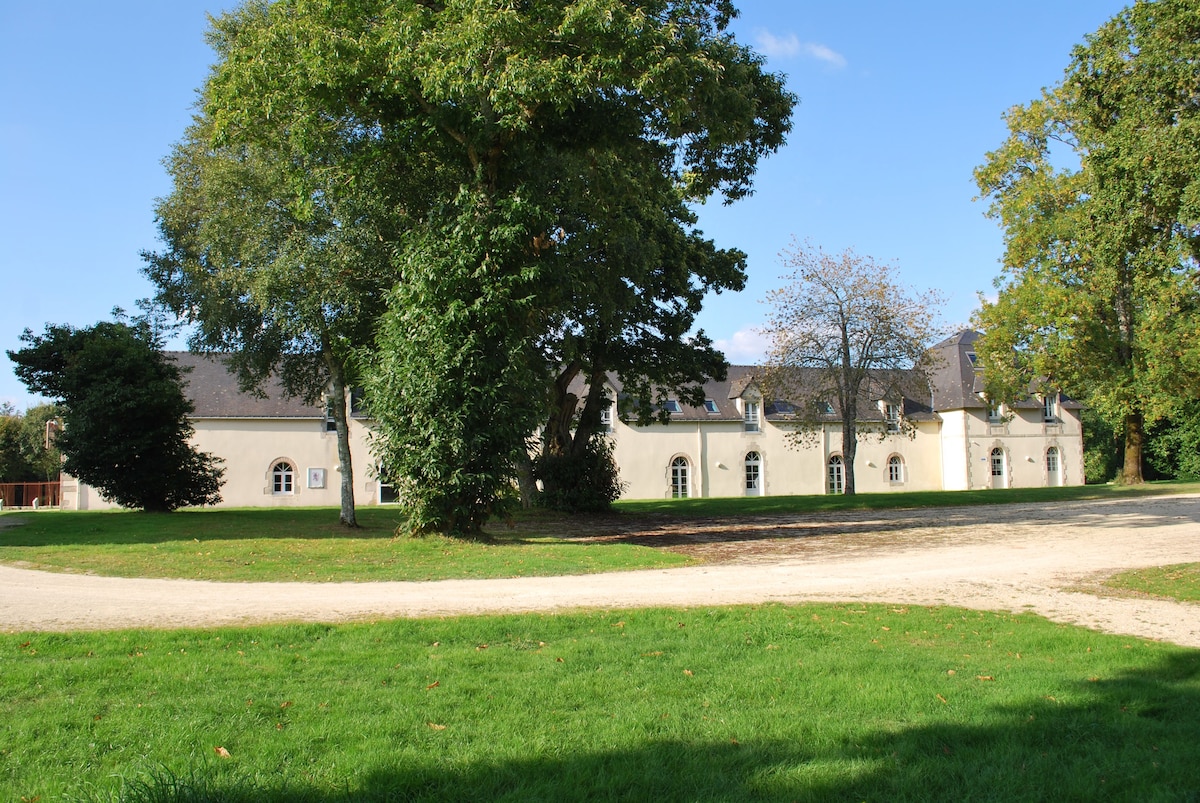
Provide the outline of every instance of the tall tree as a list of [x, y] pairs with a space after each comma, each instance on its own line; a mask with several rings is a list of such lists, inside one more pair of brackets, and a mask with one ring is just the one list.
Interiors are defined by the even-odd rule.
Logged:
[[[163, 249], [145, 254], [145, 272], [157, 288], [156, 301], [195, 327], [188, 345], [196, 351], [223, 354], [245, 390], [257, 391], [269, 376], [277, 375], [285, 392], [314, 405], [326, 400], [337, 430], [342, 525], [355, 526], [354, 461], [350, 448], [347, 397], [352, 387], [363, 382], [361, 352], [371, 344], [387, 291], [397, 279], [392, 260], [394, 243], [407, 218], [394, 204], [414, 178], [401, 152], [388, 152], [376, 128], [352, 113], [337, 115], [313, 111], [301, 129], [289, 115], [266, 113], [217, 130], [213, 118], [215, 88], [228, 79], [229, 65], [238, 50], [269, 40], [283, 60], [299, 57], [293, 45], [274, 38], [273, 12], [264, 3], [254, 2], [214, 20], [208, 38], [218, 57], [218, 68], [201, 93], [197, 116], [166, 162], [174, 189], [155, 208]], [[312, 98], [309, 108], [323, 108]]]
[[193, 431], [187, 416], [193, 409], [183, 392], [181, 370], [163, 354], [160, 341], [145, 322], [117, 322], [103, 322], [84, 329], [51, 325], [39, 336], [26, 329], [21, 339], [27, 346], [7, 355], [16, 365], [16, 374], [31, 391], [59, 400], [65, 425], [56, 442], [64, 457], [63, 470], [100, 491], [105, 497], [125, 507], [165, 513], [183, 506], [219, 503], [222, 470], [216, 457], [198, 451], [187, 441]]
[[[783, 254], [784, 265], [793, 268], [789, 284], [767, 296], [772, 308], [765, 329], [770, 341], [764, 386], [774, 397], [788, 401], [795, 410], [795, 428], [788, 436], [799, 445], [812, 442], [834, 420], [840, 420], [846, 494], [855, 494], [855, 461], [858, 439], [868, 432], [880, 438], [891, 430], [912, 433], [912, 425], [902, 416], [904, 399], [924, 399], [929, 395], [930, 347], [940, 334], [935, 322], [942, 297], [935, 291], [916, 293], [898, 283], [895, 267], [846, 250], [836, 257], [808, 244], [795, 244]], [[858, 422], [866, 404], [902, 405], [893, 410], [876, 410], [876, 414], [888, 419], [885, 425], [864, 430]]]
[[1200, 8], [1191, 0], [1138, 2], [1109, 21], [1074, 50], [1063, 80], [1037, 100], [1007, 112], [1008, 138], [975, 173], [982, 195], [991, 199], [990, 214], [1004, 225], [1006, 247], [997, 300], [984, 303], [975, 323], [985, 332], [977, 347], [993, 397], [1008, 400], [1028, 392], [1032, 382], [1063, 389], [1088, 403], [1124, 433], [1124, 482], [1141, 483], [1146, 423], [1171, 414], [1181, 402], [1197, 397], [1200, 386], [1200, 172]]
[[[552, 364], [567, 351], [555, 347], [588, 309], [616, 303], [618, 281], [639, 295], [654, 292], [642, 267], [625, 276], [611, 264], [603, 285], [578, 281], [594, 264], [568, 253], [583, 231], [617, 231], [625, 205], [681, 226], [680, 203], [720, 193], [731, 200], [748, 192], [757, 160], [782, 144], [794, 100], [754, 54], [734, 41], [725, 28], [735, 11], [728, 0], [535, 0], [515, 6], [477, 0], [438, 2], [364, 0], [335, 4], [282, 0], [263, 9], [271, 24], [232, 36], [209, 84], [208, 106], [218, 138], [233, 142], [265, 130], [303, 142], [333, 120], [349, 120], [375, 143], [395, 174], [420, 177], [390, 197], [409, 223], [394, 241], [399, 280], [388, 296], [390, 310], [380, 336], [369, 403], [380, 427], [382, 460], [399, 478], [411, 528], [477, 531], [504, 495], [531, 432], [545, 416]], [[607, 191], [601, 182], [625, 158], [647, 173], [647, 193], [630, 170], [616, 185], [629, 196]], [[664, 304], [690, 306], [676, 290]]]

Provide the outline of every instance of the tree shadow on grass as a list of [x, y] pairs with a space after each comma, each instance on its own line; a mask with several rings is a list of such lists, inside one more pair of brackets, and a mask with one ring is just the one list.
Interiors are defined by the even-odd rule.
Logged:
[[748, 801], [752, 800], [1021, 801], [1095, 800], [1184, 801], [1200, 799], [1200, 651], [1167, 653], [1156, 667], [1109, 678], [1079, 679], [1072, 704], [1045, 697], [994, 708], [981, 721], [953, 722], [953, 700], [947, 701], [947, 716], [935, 724], [860, 731], [853, 726], [817, 745], [783, 740], [758, 740], [748, 734], [735, 741], [651, 741], [633, 750], [575, 752], [565, 743], [559, 753], [506, 762], [451, 763], [431, 754], [420, 765], [398, 765], [381, 756], [376, 767], [360, 768], [340, 791], [315, 790], [294, 777], [266, 787], [213, 778], [195, 778], [173, 790], [163, 786], [120, 798], [124, 801], [193, 801], [260, 802], [558, 800]]

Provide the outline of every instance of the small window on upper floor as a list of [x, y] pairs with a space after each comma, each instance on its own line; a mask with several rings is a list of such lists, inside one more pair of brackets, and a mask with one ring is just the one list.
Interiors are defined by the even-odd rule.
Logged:
[[705, 399], [704, 404], [705, 409], [708, 414], [719, 414], [719, 409], [715, 400], [711, 399]]
[[999, 424], [1003, 423], [1003, 413], [1001, 403], [988, 402], [988, 420], [990, 424]]
[[1057, 399], [1056, 395], [1046, 395], [1043, 399], [1043, 412], [1044, 422], [1049, 423], [1058, 423], [1057, 408]]
[[744, 417], [745, 431], [750, 432], [756, 432], [760, 431], [760, 406], [758, 401], [744, 401]]
[[674, 399], [668, 399], [663, 403], [662, 408], [670, 413], [681, 413], [682, 409], [680, 403]]
[[830, 416], [836, 414], [833, 407], [828, 401], [819, 401], [817, 404], [818, 412], [822, 415]]
[[977, 356], [975, 352], [966, 352], [966, 357], [971, 365], [971, 366], [975, 367], [977, 364]]
[[336, 432], [336, 421], [334, 415], [332, 398], [327, 398], [325, 406], [325, 415], [324, 428], [326, 432]]
[[601, 428], [606, 432], [611, 432], [613, 429], [613, 409], [612, 405], [606, 405], [600, 409], [600, 420]]
[[900, 429], [900, 405], [896, 403], [885, 403], [884, 407], [884, 411], [888, 432], [898, 432]]

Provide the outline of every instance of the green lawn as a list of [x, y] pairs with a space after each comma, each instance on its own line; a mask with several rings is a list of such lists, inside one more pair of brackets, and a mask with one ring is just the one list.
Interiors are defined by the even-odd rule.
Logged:
[[645, 514], [660, 513], [679, 517], [688, 516], [760, 515], [792, 514], [849, 510], [863, 510], [1044, 502], [1059, 501], [1098, 501], [1166, 494], [1200, 494], [1200, 482], [1164, 481], [1134, 486], [1096, 485], [1042, 488], [958, 491], [942, 491], [858, 494], [852, 496], [828, 495], [674, 499], [668, 500], [640, 500], [617, 503], [620, 512]]
[[340, 626], [302, 625], [237, 629], [0, 636], [0, 799], [165, 801], [532, 800], [1188, 800], [1200, 789], [1200, 651], [1058, 625], [1030, 615], [872, 605], [771, 606], [391, 621]]
[[422, 538], [394, 537], [398, 514], [393, 507], [369, 507], [358, 510], [359, 530], [338, 525], [335, 508], [186, 510], [168, 514], [113, 511], [93, 512], [53, 511], [2, 514], [23, 524], [0, 529], [0, 561], [51, 570], [131, 577], [163, 577], [228, 581], [363, 581], [544, 576], [676, 566], [689, 562], [683, 556], [627, 544], [582, 544], [571, 539], [573, 519], [535, 510], [522, 517], [517, 527], [496, 529], [490, 542], [472, 542], [434, 536]]
[[115, 512], [7, 512], [0, 515], [0, 523], [21, 522], [20, 526], [0, 528], [0, 562], [67, 572], [86, 572], [115, 576], [164, 577], [229, 581], [357, 581], [544, 576], [686, 565], [689, 561], [680, 555], [630, 544], [583, 542], [581, 535], [610, 533], [632, 525], [655, 526], [675, 520], [699, 517], [740, 519], [756, 515], [801, 515], [825, 511], [1047, 501], [1122, 499], [1133, 495], [1200, 492], [1200, 483], [1157, 483], [1135, 487], [1103, 486], [995, 491], [952, 492], [636, 501], [618, 503], [612, 515], [575, 517], [540, 511], [521, 512], [509, 526], [498, 521], [491, 529], [492, 541], [481, 543], [434, 537], [414, 539], [394, 537], [398, 513], [394, 507], [368, 507], [359, 509], [360, 530], [339, 527], [335, 510], [315, 508], [188, 510], [170, 514]]
[[1169, 598], [1187, 602], [1200, 602], [1200, 563], [1188, 563], [1126, 571], [1113, 576], [1104, 581], [1104, 585], [1115, 589]]

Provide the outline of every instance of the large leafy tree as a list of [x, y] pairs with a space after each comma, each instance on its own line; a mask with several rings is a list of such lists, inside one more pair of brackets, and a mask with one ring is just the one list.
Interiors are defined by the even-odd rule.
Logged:
[[931, 365], [928, 350], [940, 334], [936, 321], [942, 297], [935, 291], [917, 293], [900, 284], [894, 266], [848, 251], [833, 256], [808, 244], [794, 244], [783, 256], [784, 265], [793, 268], [788, 284], [767, 296], [772, 309], [764, 329], [770, 340], [764, 386], [774, 397], [788, 401], [794, 411], [794, 427], [788, 437], [798, 445], [813, 442], [833, 420], [840, 423], [845, 494], [855, 494], [855, 463], [857, 444], [862, 435], [886, 436], [889, 427], [860, 427], [864, 407], [882, 402], [897, 405], [891, 428], [912, 435], [912, 425], [902, 417], [904, 399], [927, 398]]
[[990, 214], [1004, 225], [1006, 247], [997, 300], [984, 303], [976, 321], [985, 334], [978, 346], [992, 396], [1009, 399], [1025, 394], [1036, 383], [1065, 390], [1088, 403], [1124, 434], [1124, 482], [1141, 482], [1146, 422], [1168, 416], [1200, 389], [1200, 294], [1196, 264], [1200, 251], [1200, 53], [1200, 7], [1190, 0], [1139, 2], [1110, 20], [1075, 50], [1063, 80], [1037, 100], [1007, 112], [1009, 137], [975, 173], [982, 194], [992, 200]]
[[146, 323], [103, 322], [84, 329], [49, 324], [40, 336], [26, 330], [21, 339], [27, 346], [7, 355], [16, 364], [16, 374], [31, 391], [58, 400], [65, 424], [56, 442], [64, 458], [63, 470], [100, 491], [107, 498], [123, 506], [162, 513], [184, 506], [219, 503], [222, 473], [218, 459], [196, 450], [188, 440], [193, 431], [187, 416], [193, 409], [183, 392], [181, 370], [162, 353], [160, 340]]
[[[779, 78], [764, 72], [759, 58], [733, 40], [725, 28], [734, 11], [728, 0], [536, 0], [516, 5], [475, 0], [319, 3], [283, 0], [261, 9], [270, 24], [242, 27], [230, 38], [208, 87], [207, 106], [218, 140], [239, 142], [267, 136], [305, 142], [339, 120], [371, 142], [391, 174], [412, 177], [385, 205], [406, 220], [394, 243], [397, 278], [377, 346], [369, 402], [380, 427], [382, 460], [399, 481], [412, 528], [476, 532], [504, 494], [533, 430], [546, 418], [553, 365], [579, 361], [591, 380], [622, 363], [574, 360], [581, 332], [600, 345], [642, 328], [665, 343], [683, 332], [678, 322], [695, 313], [690, 284], [696, 268], [713, 288], [740, 284], [738, 258], [685, 239], [692, 234], [683, 204], [719, 193], [731, 199], [747, 193], [758, 158], [782, 144], [793, 100]], [[675, 254], [666, 268], [616, 264], [595, 247], [601, 241], [617, 253], [616, 235], [640, 227]], [[623, 295], [684, 312], [672, 322], [623, 320]], [[705, 340], [697, 339], [700, 363], [714, 363]]]
[[217, 132], [211, 113], [214, 91], [237, 48], [271, 34], [272, 15], [264, 3], [251, 3], [214, 21], [208, 38], [219, 58], [218, 70], [201, 93], [198, 114], [166, 163], [174, 184], [171, 194], [159, 201], [156, 210], [163, 249], [146, 255], [145, 272], [157, 287], [156, 301], [195, 327], [189, 343], [193, 350], [223, 354], [246, 390], [257, 390], [268, 376], [277, 375], [285, 392], [315, 404], [326, 400], [337, 430], [342, 524], [355, 527], [353, 458], [350, 447], [346, 398], [351, 387], [362, 381], [360, 351], [373, 341], [375, 322], [384, 309], [386, 291], [393, 284], [392, 243], [406, 217], [389, 205], [410, 174], [380, 149], [385, 145], [353, 115], [311, 115], [301, 130], [290, 117], [268, 113]]

